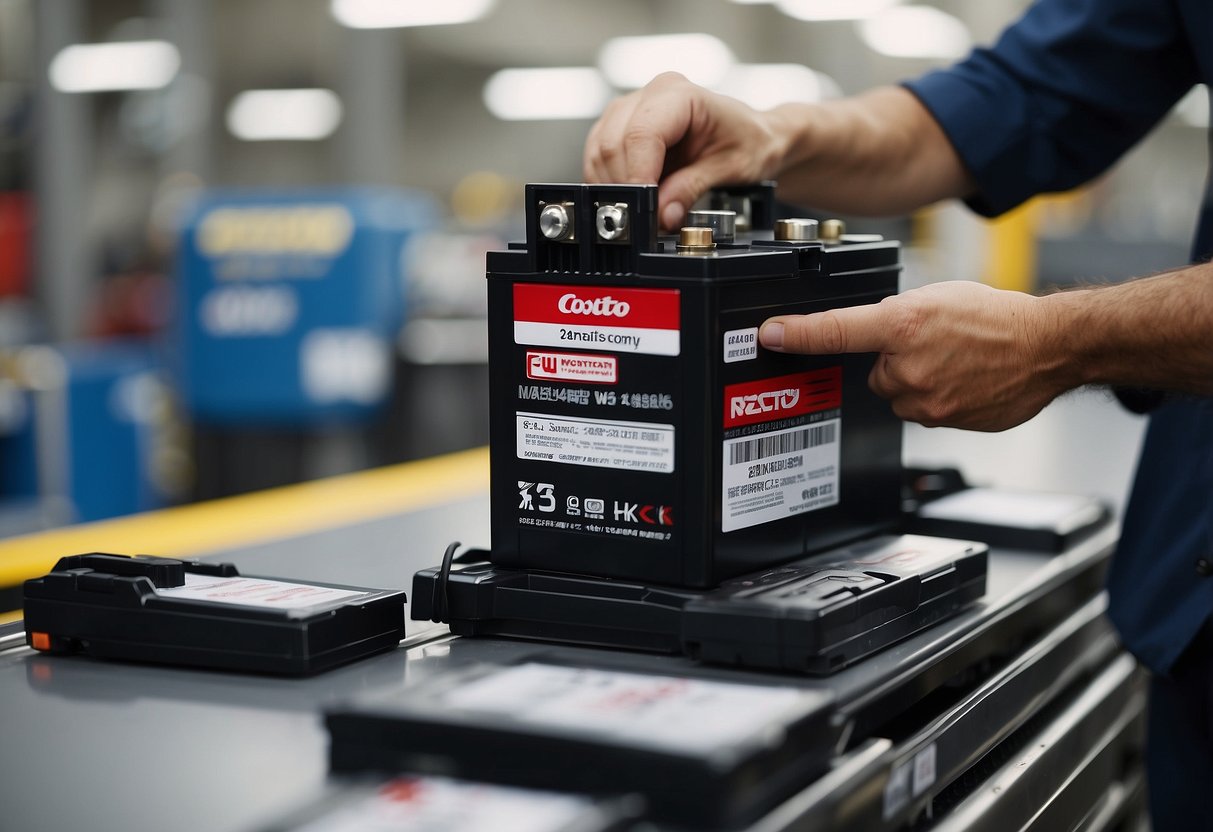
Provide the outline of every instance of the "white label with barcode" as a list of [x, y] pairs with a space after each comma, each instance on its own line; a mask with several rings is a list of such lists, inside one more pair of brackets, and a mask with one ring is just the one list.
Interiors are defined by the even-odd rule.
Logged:
[[723, 444], [721, 528], [725, 532], [734, 531], [837, 504], [839, 500], [839, 437], [842, 419], [836, 418], [827, 421], [725, 440]]

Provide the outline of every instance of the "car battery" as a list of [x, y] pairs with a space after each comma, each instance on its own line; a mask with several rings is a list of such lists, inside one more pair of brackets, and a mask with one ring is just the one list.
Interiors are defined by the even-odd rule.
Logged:
[[866, 235], [820, 240], [815, 220], [767, 220], [774, 214], [770, 186], [729, 194], [729, 203], [752, 209], [746, 214], [726, 210], [692, 211], [678, 238], [658, 237], [656, 186], [639, 185], [532, 184], [526, 187], [526, 241], [488, 255], [490, 367], [491, 561], [498, 566], [539, 569], [699, 588], [895, 527], [899, 519], [902, 425], [888, 405], [869, 390], [867, 380], [876, 357], [871, 354], [808, 356], [769, 352], [758, 345], [758, 328], [768, 317], [874, 303], [898, 291], [899, 243]]

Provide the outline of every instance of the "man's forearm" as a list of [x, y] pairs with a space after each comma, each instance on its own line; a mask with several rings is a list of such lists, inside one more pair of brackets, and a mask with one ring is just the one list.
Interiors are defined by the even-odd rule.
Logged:
[[781, 106], [769, 114], [787, 143], [784, 168], [778, 174], [780, 196], [787, 201], [845, 213], [865, 215], [887, 215], [907, 212], [942, 199], [967, 196], [975, 186], [940, 126], [914, 95], [900, 87], [883, 87], [856, 97], [812, 105], [794, 104]]
[[1208, 263], [1113, 286], [1057, 293], [1041, 299], [1050, 319], [1046, 329], [1052, 344], [1044, 343], [1042, 352], [1057, 356], [1057, 365], [1048, 371], [1066, 374], [1067, 386], [1102, 384], [1160, 389], [1213, 395], [1213, 264]]

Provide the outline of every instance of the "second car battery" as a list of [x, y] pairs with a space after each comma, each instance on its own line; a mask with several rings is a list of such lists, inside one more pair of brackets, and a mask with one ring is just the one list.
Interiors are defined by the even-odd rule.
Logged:
[[496, 565], [560, 571], [699, 588], [891, 528], [899, 521], [902, 423], [866, 385], [874, 354], [804, 356], [772, 353], [758, 346], [757, 329], [771, 315], [808, 313], [878, 301], [896, 293], [900, 267], [898, 243], [876, 239], [822, 243], [811, 220], [779, 221], [777, 233], [756, 228], [740, 237], [732, 211], [697, 212], [679, 239], [658, 239], [656, 186], [555, 184], [526, 186], [526, 242], [488, 255], [491, 410], [491, 559]]

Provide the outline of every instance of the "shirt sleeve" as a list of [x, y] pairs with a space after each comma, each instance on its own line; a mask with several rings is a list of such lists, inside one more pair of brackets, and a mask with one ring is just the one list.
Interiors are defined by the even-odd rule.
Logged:
[[1038, 193], [1072, 188], [1102, 173], [1153, 127], [1201, 76], [1173, 0], [1039, 0], [989, 48], [977, 48], [966, 60], [949, 69], [932, 72], [905, 85], [936, 118], [977, 183], [978, 191], [967, 203], [986, 217], [1002, 213]]

